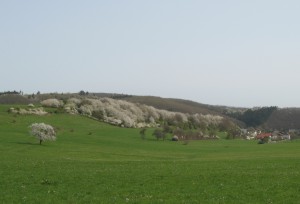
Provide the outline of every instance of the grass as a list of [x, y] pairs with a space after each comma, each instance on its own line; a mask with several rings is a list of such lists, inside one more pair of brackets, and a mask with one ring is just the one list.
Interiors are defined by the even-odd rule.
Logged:
[[[9, 114], [5, 111], [11, 106], [0, 105], [0, 203], [167, 203], [299, 203], [300, 197], [300, 144], [300, 140], [271, 144], [259, 145], [254, 141], [233, 140], [193, 141], [184, 146], [182, 142], [156, 141], [151, 135], [151, 131], [147, 130], [146, 140], [142, 140], [137, 129], [119, 128], [80, 116], [64, 114], [53, 114], [45, 116], [24, 116]], [[28, 132], [28, 126], [34, 122], [44, 122], [52, 125], [58, 130], [57, 142], [46, 142], [41, 146]]]

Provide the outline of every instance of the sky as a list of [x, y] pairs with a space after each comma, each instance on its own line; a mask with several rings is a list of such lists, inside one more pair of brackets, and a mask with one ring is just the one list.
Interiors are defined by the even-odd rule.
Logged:
[[53, 0], [49, 1], [31, 0], [0, 0], [0, 91], [21, 90], [26, 93], [75, 92], [82, 90], [91, 92], [118, 93], [137, 95], [150, 95], [171, 98], [181, 98], [207, 104], [246, 107], [263, 106], [300, 107], [299, 81], [300, 75], [300, 1], [296, 0], [208, 0], [150, 0], [88, 0], [84, 1], [74, 0]]

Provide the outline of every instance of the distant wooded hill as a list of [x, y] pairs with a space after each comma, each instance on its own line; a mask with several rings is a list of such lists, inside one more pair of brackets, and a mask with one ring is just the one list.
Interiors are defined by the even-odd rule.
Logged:
[[289, 129], [300, 129], [300, 108], [285, 108], [283, 109], [279, 109], [273, 112], [268, 119], [264, 125], [265, 125], [265, 127], [272, 129], [280, 129], [284, 130]]

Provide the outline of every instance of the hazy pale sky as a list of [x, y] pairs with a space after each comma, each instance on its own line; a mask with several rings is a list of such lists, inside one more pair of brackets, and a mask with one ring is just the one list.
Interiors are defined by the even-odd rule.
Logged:
[[78, 92], [82, 90], [93, 92], [108, 92], [141, 95], [153, 95], [157, 96], [188, 99], [207, 104], [238, 106], [267, 106], [276, 105], [282, 107], [295, 106], [300, 107], [299, 81], [300, 73], [300, 1], [296, 0], [194, 0], [153, 0], [149, 1], [135, 0], [86, 1], [66, 0], [37, 1], [27, 0], [2, 0], [0, 4], [0, 68], [1, 72], [0, 91], [21, 90], [27, 93], [38, 92]]

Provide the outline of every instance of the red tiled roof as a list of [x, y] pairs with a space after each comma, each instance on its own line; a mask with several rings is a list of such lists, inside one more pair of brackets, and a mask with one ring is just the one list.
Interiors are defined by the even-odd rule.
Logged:
[[263, 138], [272, 136], [272, 133], [263, 133], [259, 134], [255, 137], [258, 139], [263, 139]]

